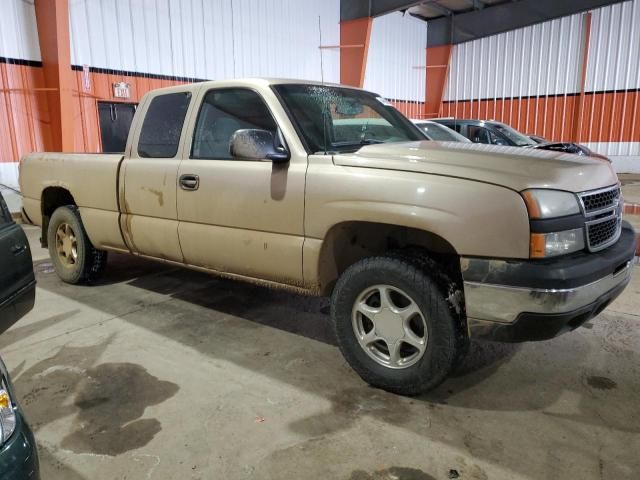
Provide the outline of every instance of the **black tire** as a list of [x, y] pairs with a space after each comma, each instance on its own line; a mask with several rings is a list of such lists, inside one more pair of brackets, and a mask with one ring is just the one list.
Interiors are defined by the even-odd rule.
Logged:
[[[91, 283], [95, 281], [105, 269], [107, 258], [107, 252], [95, 248], [89, 239], [84, 228], [77, 206], [67, 205], [56, 209], [50, 219], [47, 232], [48, 247], [51, 259], [57, 274], [64, 282], [72, 284]], [[68, 261], [58, 252], [57, 233], [60, 226], [65, 224], [69, 226], [74, 234], [76, 245], [75, 249], [77, 256], [73, 262]]]
[[[434, 279], [438, 277], [425, 269], [424, 260], [395, 254], [387, 256], [367, 258], [356, 263], [347, 269], [338, 280], [331, 299], [331, 314], [339, 346], [346, 360], [364, 381], [375, 387], [403, 395], [416, 395], [435, 388], [449, 375], [464, 355], [468, 341], [459, 317], [447, 300], [446, 289]], [[375, 285], [388, 285], [399, 289], [409, 295], [419, 308], [426, 323], [428, 338], [423, 356], [415, 363], [404, 368], [395, 369], [382, 365], [371, 358], [357, 340], [352, 323], [352, 312], [354, 304], [362, 292]]]

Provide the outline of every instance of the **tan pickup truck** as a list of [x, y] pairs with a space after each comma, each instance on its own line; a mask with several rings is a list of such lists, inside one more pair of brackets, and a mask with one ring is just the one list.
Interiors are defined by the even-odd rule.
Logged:
[[462, 143], [428, 142], [420, 130], [379, 96], [359, 89], [291, 80], [252, 79], [194, 84], [149, 92], [138, 107], [124, 154], [83, 154], [33, 153], [22, 160], [20, 178], [26, 219], [42, 227], [42, 243], [49, 248], [58, 276], [68, 283], [93, 282], [104, 268], [108, 251], [121, 252], [309, 294], [331, 296], [331, 314], [342, 353], [363, 379], [375, 386], [405, 395], [432, 389], [446, 377], [465, 354], [470, 338], [516, 341], [541, 340], [575, 328], [601, 312], [628, 284], [635, 247], [635, 232], [621, 219], [622, 203], [618, 179], [608, 162], [554, 152]]

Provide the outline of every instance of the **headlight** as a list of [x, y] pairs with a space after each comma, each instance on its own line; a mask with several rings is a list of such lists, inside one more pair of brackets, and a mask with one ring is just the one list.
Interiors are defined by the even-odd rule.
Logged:
[[585, 249], [583, 228], [579, 228], [560, 232], [546, 233], [532, 233], [530, 245], [530, 258], [546, 258], [570, 253]]
[[541, 219], [561, 217], [580, 213], [580, 207], [575, 194], [563, 191], [546, 189], [534, 189], [521, 192], [524, 199], [531, 219]]
[[13, 404], [9, 395], [7, 387], [3, 381], [0, 385], [0, 446], [7, 442], [15, 430], [16, 422], [16, 418]]
[[[532, 229], [530, 240], [530, 258], [547, 258], [579, 251], [585, 248], [584, 228], [575, 228], [584, 223], [582, 217], [576, 219], [575, 217], [564, 220], [561, 218], [580, 214], [581, 210], [576, 195], [570, 192], [546, 189], [533, 189], [522, 192], [531, 221]], [[557, 231], [546, 233], [537, 233], [542, 225], [549, 226], [548, 222], [552, 222], [554, 226], [559, 227]], [[557, 221], [552, 219], [561, 219], [559, 226]], [[561, 227], [564, 222], [566, 230]]]

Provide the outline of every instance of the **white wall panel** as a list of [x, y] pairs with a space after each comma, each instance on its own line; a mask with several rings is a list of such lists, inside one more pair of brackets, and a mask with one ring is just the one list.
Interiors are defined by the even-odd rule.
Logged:
[[19, 0], [0, 0], [0, 56], [3, 57], [26, 60], [41, 61], [38, 39], [35, 12], [33, 1]]
[[371, 90], [387, 98], [406, 101], [416, 101], [425, 102], [425, 78], [427, 28], [426, 23], [409, 15], [403, 15], [400, 11], [374, 18], [372, 22], [370, 42], [365, 73], [364, 88]]
[[524, 97], [557, 94], [573, 93], [579, 90], [579, 61], [581, 57], [584, 28], [583, 16], [579, 14], [456, 45], [453, 49], [448, 80], [445, 90], [445, 100], [457, 100]]
[[634, 0], [608, 6], [593, 11], [590, 44], [590, 54], [587, 73], [586, 91], [601, 91], [635, 89], [640, 87], [640, 0]]
[[[217, 79], [250, 76], [270, 76], [315, 79], [321, 78], [319, 16], [321, 20], [323, 44], [339, 44], [339, 0], [194, 0], [70, 0], [72, 63], [112, 69], [195, 78]], [[323, 50], [325, 81], [339, 81], [339, 51]]]

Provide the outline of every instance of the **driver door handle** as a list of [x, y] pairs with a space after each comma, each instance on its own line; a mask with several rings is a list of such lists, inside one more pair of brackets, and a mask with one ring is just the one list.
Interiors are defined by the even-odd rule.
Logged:
[[182, 174], [179, 179], [179, 183], [180, 187], [184, 190], [191, 191], [199, 189], [199, 176], [192, 174]]

